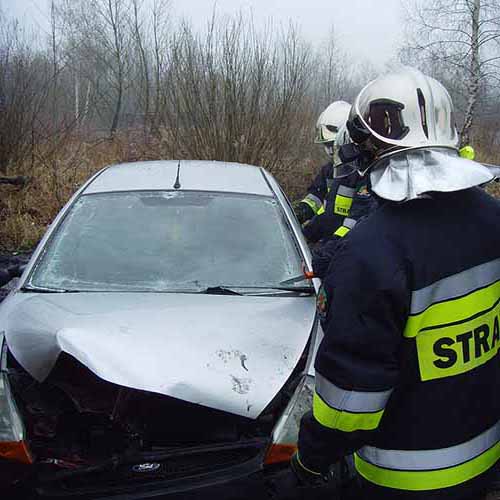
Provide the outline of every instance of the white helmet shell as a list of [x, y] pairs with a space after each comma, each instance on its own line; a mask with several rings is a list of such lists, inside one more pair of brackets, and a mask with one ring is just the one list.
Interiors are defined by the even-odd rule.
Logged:
[[339, 130], [345, 123], [347, 120], [351, 109], [351, 105], [344, 101], [335, 101], [328, 106], [320, 115], [317, 121], [315, 143], [326, 143], [335, 141]]
[[412, 68], [406, 68], [402, 71], [380, 77], [366, 85], [356, 98], [350, 114], [348, 127], [353, 141], [360, 143], [369, 138], [377, 149], [382, 150], [397, 148], [442, 147], [457, 149], [459, 139], [455, 124], [452, 100], [448, 92], [440, 82]]

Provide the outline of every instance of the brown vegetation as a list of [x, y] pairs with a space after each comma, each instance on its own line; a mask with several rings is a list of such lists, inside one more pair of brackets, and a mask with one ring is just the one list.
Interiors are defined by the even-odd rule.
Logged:
[[[11, 173], [29, 175], [29, 181], [26, 187], [0, 185], [0, 252], [33, 248], [63, 205], [82, 184], [95, 173], [107, 165], [131, 161], [140, 161], [158, 159], [171, 159], [169, 145], [159, 140], [151, 138], [145, 142], [143, 135], [133, 131], [128, 133], [122, 132], [110, 139], [87, 142], [77, 138], [70, 138], [55, 148], [53, 144], [45, 144], [36, 149], [34, 162], [16, 164]], [[318, 162], [307, 157], [307, 153], [316, 153], [312, 148], [305, 152], [303, 161], [287, 162], [275, 165], [272, 171], [292, 199], [296, 199], [303, 194], [304, 189], [310, 182]], [[184, 159], [190, 156], [181, 155]]]
[[[295, 27], [270, 26], [259, 31], [246, 17], [220, 18], [215, 15], [205, 30], [198, 32], [185, 23], [176, 23], [170, 16], [170, 0], [155, 0], [149, 10], [141, 0], [53, 0], [51, 4], [51, 31], [48, 43], [39, 42], [43, 37], [28, 35], [13, 21], [0, 14], [0, 177], [25, 176], [30, 180], [25, 187], [0, 183], [0, 251], [33, 247], [47, 226], [78, 186], [105, 165], [127, 161], [155, 159], [202, 159], [232, 161], [264, 166], [276, 176], [292, 200], [300, 198], [324, 160], [320, 147], [312, 144], [314, 122], [320, 111], [335, 99], [351, 99], [374, 73], [367, 64], [352, 61], [340, 50], [332, 33], [322, 46], [314, 48], [301, 39]], [[483, 161], [500, 164], [499, 124], [491, 108], [477, 108], [472, 142]], [[454, 98], [460, 103], [460, 88], [446, 81]], [[498, 187], [492, 186], [491, 191], [500, 196]]]

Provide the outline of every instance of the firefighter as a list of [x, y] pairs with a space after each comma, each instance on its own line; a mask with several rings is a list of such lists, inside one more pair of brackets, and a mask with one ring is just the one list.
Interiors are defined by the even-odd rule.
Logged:
[[450, 95], [440, 83], [411, 68], [378, 78], [366, 86], [356, 98], [347, 124], [351, 136], [363, 154], [371, 154], [369, 190], [380, 200], [380, 207], [365, 222], [361, 221], [339, 244], [318, 295], [318, 309], [325, 333], [315, 361], [316, 383], [312, 410], [302, 418], [297, 454], [291, 461], [300, 485], [316, 485], [332, 479], [332, 465], [353, 452], [359, 487], [355, 499], [476, 500], [485, 492], [494, 466], [500, 457], [500, 400], [497, 387], [500, 381], [500, 203], [478, 187], [494, 177], [486, 167], [458, 156], [458, 140]]
[[303, 231], [308, 241], [313, 243], [320, 242], [313, 250], [313, 272], [316, 277], [323, 278], [325, 272], [339, 240], [346, 236], [359, 220], [368, 215], [376, 208], [377, 204], [375, 198], [371, 196], [367, 188], [368, 180], [367, 176], [361, 173], [363, 167], [361, 158], [349, 159], [349, 155], [344, 148], [350, 148], [352, 144], [346, 127], [344, 126], [339, 131], [336, 145], [339, 151], [339, 156], [342, 163], [337, 163], [333, 169], [333, 181], [332, 186], [325, 199], [323, 206], [315, 217], [303, 226]]
[[295, 206], [295, 210], [297, 217], [301, 224], [308, 221], [316, 215], [323, 205], [324, 200], [331, 186], [332, 182], [333, 164], [336, 153], [335, 141], [339, 130], [345, 123], [349, 114], [351, 107], [349, 103], [342, 101], [335, 101], [326, 108], [319, 116], [316, 126], [316, 132], [315, 143], [323, 145], [325, 151], [329, 161], [321, 167], [320, 171], [308, 189], [308, 195]]

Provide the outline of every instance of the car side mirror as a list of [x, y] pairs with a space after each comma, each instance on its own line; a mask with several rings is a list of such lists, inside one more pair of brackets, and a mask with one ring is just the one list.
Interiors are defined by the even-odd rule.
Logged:
[[13, 278], [17, 278], [21, 276], [26, 268], [26, 264], [22, 264], [16, 265], [10, 267], [6, 269], [0, 269], [0, 286], [3, 286], [10, 282]]

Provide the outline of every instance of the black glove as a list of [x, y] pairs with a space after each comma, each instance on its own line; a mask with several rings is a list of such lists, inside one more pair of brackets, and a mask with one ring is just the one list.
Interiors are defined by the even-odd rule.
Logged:
[[300, 460], [297, 451], [291, 459], [290, 466], [297, 479], [299, 486], [315, 487], [319, 487], [323, 486], [328, 483], [331, 478], [329, 472], [325, 474], [319, 472], [313, 471], [304, 466]]
[[302, 202], [296, 203], [295, 203], [293, 207], [298, 220], [302, 224], [307, 221], [311, 219], [315, 215], [311, 207], [306, 203], [301, 201]]
[[322, 240], [317, 248], [314, 249], [312, 253], [312, 266], [314, 274], [317, 278], [323, 279], [327, 273], [331, 261], [341, 239], [339, 236], [334, 236], [328, 240]]

